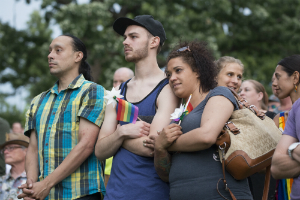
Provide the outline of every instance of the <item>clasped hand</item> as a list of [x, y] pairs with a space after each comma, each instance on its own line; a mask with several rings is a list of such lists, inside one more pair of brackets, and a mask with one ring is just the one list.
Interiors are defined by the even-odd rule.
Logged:
[[18, 196], [19, 199], [24, 198], [24, 200], [42, 200], [46, 198], [49, 195], [51, 187], [49, 185], [45, 180], [38, 182], [32, 183], [34, 182], [30, 179], [28, 179], [25, 184], [23, 184], [17, 188], [22, 189], [23, 193], [19, 195]]
[[173, 144], [182, 134], [181, 128], [179, 125], [175, 124], [171, 124], [167, 126], [161, 131], [157, 131], [159, 135], [155, 136], [151, 135], [150, 134], [149, 139], [145, 139], [143, 142], [145, 147], [147, 147], [159, 150], [165, 150]]

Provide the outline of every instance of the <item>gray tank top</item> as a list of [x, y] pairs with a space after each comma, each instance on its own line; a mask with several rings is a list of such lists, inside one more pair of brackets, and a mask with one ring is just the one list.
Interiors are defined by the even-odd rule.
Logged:
[[[224, 199], [217, 193], [217, 183], [219, 179], [223, 177], [222, 170], [222, 166], [220, 161], [215, 161], [212, 154], [216, 153], [216, 147], [214, 144], [213, 146], [205, 150], [194, 152], [185, 152], [177, 153], [172, 155], [172, 163], [169, 176], [170, 186], [170, 194], [171, 200], [181, 200], [185, 199], [192, 200], [207, 200]], [[210, 97], [217, 96], [223, 96], [229, 99], [233, 103], [235, 111], [239, 107], [233, 95], [229, 89], [225, 87], [217, 87], [210, 91], [206, 98], [183, 119], [181, 124], [183, 133], [185, 133], [200, 127], [201, 120], [204, 109], [205, 106]], [[252, 199], [252, 197], [247, 179], [239, 181], [235, 180], [229, 173], [226, 173], [227, 184], [237, 199]], [[226, 198], [231, 199], [229, 192], [225, 190], [223, 182], [220, 180], [219, 186], [219, 190]]]

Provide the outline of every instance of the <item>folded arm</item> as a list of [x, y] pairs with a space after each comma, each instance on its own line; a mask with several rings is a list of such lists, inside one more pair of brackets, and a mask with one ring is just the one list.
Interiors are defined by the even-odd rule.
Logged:
[[[169, 85], [166, 85], [162, 90], [159, 95], [157, 99], [157, 110], [150, 127], [150, 131], [149, 136], [157, 136], [157, 131], [160, 131], [171, 122], [171, 113], [173, 113], [176, 107], [178, 107], [179, 103], [179, 99], [175, 96], [171, 89]], [[128, 139], [123, 142], [123, 147], [129, 151], [136, 154], [141, 156], [152, 157], [153, 155], [153, 148], [150, 148], [143, 146], [143, 141], [147, 140], [149, 137], [145, 136], [140, 138], [134, 139]]]
[[300, 175], [300, 158], [299, 160], [300, 154], [300, 150], [299, 146], [295, 148], [292, 155], [295, 160], [292, 160], [289, 156], [287, 152], [288, 149], [290, 145], [298, 141], [297, 139], [288, 135], [283, 135], [280, 140], [275, 150], [272, 161], [271, 170], [272, 176], [276, 179], [291, 178], [296, 177]]
[[124, 139], [135, 138], [140, 138], [149, 134], [149, 130], [150, 124], [143, 122], [139, 121], [134, 124], [128, 124], [121, 126], [118, 125], [118, 121], [116, 120], [117, 116], [115, 108], [110, 104], [106, 108], [104, 121], [100, 131], [97, 143], [96, 142], [95, 153], [96, 157], [100, 160], [104, 160], [112, 156], [114, 156], [117, 151], [123, 143]]
[[200, 128], [195, 129], [182, 135], [177, 139], [175, 143], [168, 148], [169, 151], [176, 151], [189, 152], [198, 151], [210, 148], [215, 143], [217, 138], [225, 124], [230, 117], [232, 113], [234, 108], [232, 103], [226, 98], [222, 96], [214, 96], [209, 99], [204, 109], [201, 121]]

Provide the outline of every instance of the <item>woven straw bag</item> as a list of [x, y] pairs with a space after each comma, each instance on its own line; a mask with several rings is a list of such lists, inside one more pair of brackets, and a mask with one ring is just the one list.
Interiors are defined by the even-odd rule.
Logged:
[[[249, 104], [246, 100], [242, 98], [235, 92], [231, 90], [237, 100], [240, 109], [233, 112], [229, 120], [225, 125], [221, 133], [217, 139], [216, 145], [217, 145], [219, 149], [220, 161], [222, 162], [225, 188], [230, 191], [227, 185], [225, 177], [225, 170], [229, 172], [236, 180], [241, 180], [246, 178], [257, 172], [267, 168], [265, 184], [265, 190], [268, 190], [269, 184], [270, 170], [271, 160], [276, 147], [282, 135], [281, 132], [272, 120], [254, 106]], [[264, 191], [264, 198], [266, 199], [267, 192]]]

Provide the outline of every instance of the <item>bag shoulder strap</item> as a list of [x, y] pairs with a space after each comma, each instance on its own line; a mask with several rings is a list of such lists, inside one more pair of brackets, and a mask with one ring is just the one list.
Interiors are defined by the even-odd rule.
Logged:
[[[222, 180], [224, 184], [226, 192], [227, 191], [229, 191], [230, 194], [232, 199], [234, 200], [238, 200], [236, 198], [229, 188], [226, 180], [225, 173], [225, 162], [224, 155], [222, 159], [222, 164], [223, 178], [219, 179], [218, 183], [217, 184], [217, 190], [220, 196], [224, 198], [225, 200], [229, 200], [223, 196], [220, 192], [218, 188], [219, 182]], [[266, 169], [266, 173], [265, 178], [264, 187], [262, 200], [266, 200], [268, 199], [268, 195], [270, 183], [270, 178], [271, 174], [270, 171], [271, 165], [269, 165]]]

